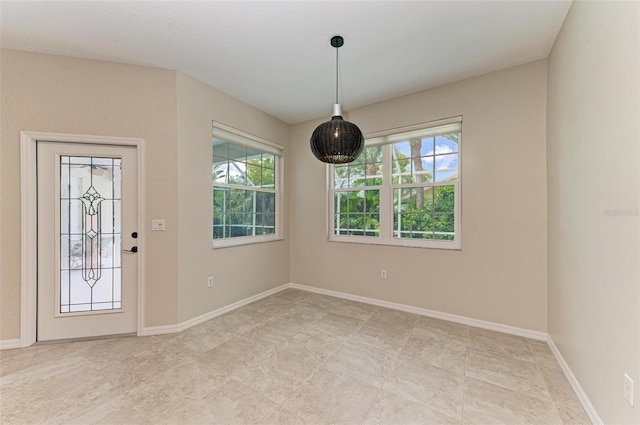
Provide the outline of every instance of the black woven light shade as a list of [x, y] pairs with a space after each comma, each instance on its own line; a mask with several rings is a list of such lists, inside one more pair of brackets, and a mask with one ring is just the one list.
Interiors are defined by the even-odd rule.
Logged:
[[332, 119], [319, 125], [314, 131], [310, 139], [310, 146], [312, 151], [316, 158], [323, 162], [337, 164], [348, 163], [354, 161], [360, 154], [364, 147], [364, 137], [358, 126], [350, 122], [346, 121], [342, 118], [342, 108], [338, 101], [338, 67], [339, 61], [338, 50], [344, 43], [344, 39], [340, 36], [334, 36], [331, 40], [331, 45], [336, 48], [336, 102], [333, 107]]
[[358, 126], [345, 120], [340, 116], [333, 116], [331, 120], [321, 124], [315, 129], [311, 137], [310, 142], [311, 149], [316, 158], [323, 162], [336, 164], [347, 163], [354, 161], [362, 151], [364, 147], [364, 137]]

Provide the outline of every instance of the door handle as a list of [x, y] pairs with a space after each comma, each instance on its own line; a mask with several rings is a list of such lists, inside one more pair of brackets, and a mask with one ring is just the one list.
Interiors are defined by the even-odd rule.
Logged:
[[123, 248], [122, 252], [129, 253], [136, 253], [138, 252], [138, 248], [137, 246], [133, 246], [130, 250], [124, 249]]

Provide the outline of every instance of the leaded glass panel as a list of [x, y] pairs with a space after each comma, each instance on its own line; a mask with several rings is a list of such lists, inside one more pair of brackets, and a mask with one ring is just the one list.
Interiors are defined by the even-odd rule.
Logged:
[[121, 158], [70, 156], [60, 156], [60, 272], [59, 303], [60, 313], [70, 313], [91, 311], [121, 309]]

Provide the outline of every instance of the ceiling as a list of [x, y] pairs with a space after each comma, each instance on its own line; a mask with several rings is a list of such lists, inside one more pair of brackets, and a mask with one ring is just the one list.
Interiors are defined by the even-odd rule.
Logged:
[[330, 115], [335, 98], [335, 50], [328, 42], [333, 35], [340, 34], [346, 39], [340, 50], [340, 100], [346, 110], [547, 57], [570, 6], [570, 1], [178, 1], [4, 1], [0, 2], [0, 39], [2, 48], [8, 48], [180, 70], [290, 124]]

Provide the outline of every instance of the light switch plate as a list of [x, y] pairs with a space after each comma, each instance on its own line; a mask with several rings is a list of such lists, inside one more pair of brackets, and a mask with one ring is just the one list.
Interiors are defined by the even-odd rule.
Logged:
[[154, 231], [164, 231], [165, 229], [165, 220], [163, 219], [152, 219], [151, 230]]

